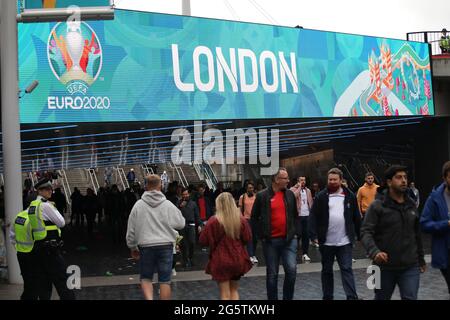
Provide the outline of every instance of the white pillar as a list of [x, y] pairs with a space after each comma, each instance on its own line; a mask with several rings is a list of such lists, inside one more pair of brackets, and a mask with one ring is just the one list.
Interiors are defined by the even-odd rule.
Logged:
[[22, 210], [22, 188], [21, 165], [21, 144], [18, 101], [18, 62], [17, 39], [17, 24], [16, 20], [17, 12], [17, 1], [2, 1], [0, 13], [0, 41], [1, 97], [1, 106], [3, 154], [3, 166], [5, 181], [5, 203], [6, 233], [6, 244], [9, 282], [13, 284], [21, 284], [22, 280], [16, 254], [16, 250], [9, 240], [9, 231], [14, 221], [16, 214]]
[[182, 0], [182, 15], [189, 16], [191, 16], [191, 0]]

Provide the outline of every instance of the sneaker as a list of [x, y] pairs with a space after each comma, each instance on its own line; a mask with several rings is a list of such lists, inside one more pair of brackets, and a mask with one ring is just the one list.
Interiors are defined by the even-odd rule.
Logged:
[[176, 276], [177, 274], [176, 270], [174, 267], [172, 270], [172, 276]]
[[352, 262], [355, 263], [356, 261], [356, 259], [352, 259]]
[[254, 256], [250, 257], [250, 262], [251, 260], [252, 264], [258, 264], [259, 261], [258, 260], [256, 257], [257, 256]]
[[319, 244], [316, 243], [312, 241], [311, 240], [310, 245], [316, 248], [319, 248]]
[[303, 261], [308, 262], [312, 261], [311, 260], [310, 257], [306, 254], [305, 253], [302, 257]]

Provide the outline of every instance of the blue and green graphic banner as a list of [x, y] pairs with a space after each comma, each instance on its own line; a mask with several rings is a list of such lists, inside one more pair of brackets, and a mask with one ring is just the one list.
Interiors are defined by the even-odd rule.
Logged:
[[32, 94], [24, 96], [20, 102], [21, 123], [92, 122], [214, 119], [252, 119], [277, 118], [420, 115], [434, 115], [431, 81], [429, 45], [423, 43], [301, 29], [182, 16], [117, 10], [114, 21], [19, 24], [19, 51], [20, 87], [24, 88], [35, 79], [40, 84]]
[[72, 5], [75, 5], [81, 7], [93, 7], [110, 6], [110, 0], [22, 0], [23, 4], [23, 9], [27, 10], [28, 9], [36, 9], [59, 8], [66, 8]]

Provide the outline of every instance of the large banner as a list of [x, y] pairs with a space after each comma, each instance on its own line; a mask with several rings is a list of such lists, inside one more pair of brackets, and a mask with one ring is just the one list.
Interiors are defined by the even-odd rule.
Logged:
[[423, 43], [284, 27], [161, 14], [117, 10], [114, 21], [23, 24], [19, 25], [19, 51], [20, 87], [24, 88], [34, 80], [39, 80], [39, 86], [32, 94], [24, 96], [20, 102], [21, 123], [128, 121], [234, 119], [420, 115], [434, 115], [434, 108], [431, 81], [429, 45]]
[[81, 7], [95, 7], [110, 6], [110, 0], [21, 0], [24, 10], [33, 9], [43, 9], [62, 8], [66, 8], [72, 5], [75, 5]]

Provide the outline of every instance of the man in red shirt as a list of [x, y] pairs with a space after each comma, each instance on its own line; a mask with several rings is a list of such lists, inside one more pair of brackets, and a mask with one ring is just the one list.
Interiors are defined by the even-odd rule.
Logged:
[[279, 168], [276, 174], [272, 175], [272, 186], [263, 191], [259, 192], [256, 197], [251, 216], [252, 223], [258, 228], [258, 235], [262, 240], [264, 253], [266, 264], [266, 283], [268, 300], [278, 300], [278, 282], [279, 264], [281, 259], [285, 273], [283, 289], [283, 300], [293, 300], [296, 276], [296, 266], [297, 242], [296, 238], [295, 221], [297, 214], [297, 205], [294, 193], [287, 188], [289, 181], [287, 170], [284, 168]]
[[198, 193], [197, 204], [199, 208], [200, 220], [201, 218], [202, 222], [206, 222], [213, 214], [213, 206], [210, 197], [205, 194], [205, 187], [204, 185], [200, 185], [198, 189]]

